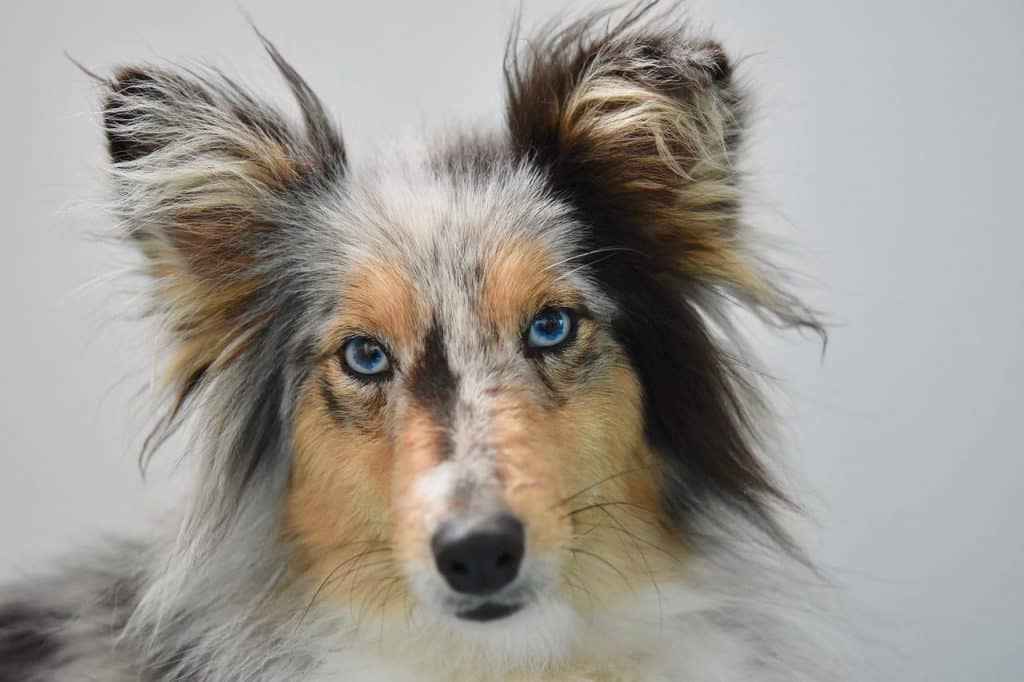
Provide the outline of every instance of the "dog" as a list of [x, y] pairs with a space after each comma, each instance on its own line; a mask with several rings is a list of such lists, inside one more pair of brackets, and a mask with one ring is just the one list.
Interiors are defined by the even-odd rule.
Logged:
[[506, 120], [498, 130], [451, 134], [399, 147], [363, 163], [349, 162], [341, 135], [312, 89], [262, 34], [263, 44], [297, 102], [302, 121], [291, 120], [219, 71], [132, 65], [100, 81], [118, 234], [139, 253], [149, 284], [149, 309], [167, 335], [156, 388], [166, 399], [144, 457], [186, 420], [197, 429], [189, 451], [197, 466], [196, 486], [174, 527], [77, 558], [65, 570], [10, 586], [0, 601], [0, 681], [241, 682], [400, 680], [648, 680], [796, 682], [837, 678], [809, 615], [822, 580], [788, 529], [790, 511], [799, 508], [765, 451], [771, 418], [733, 321], [742, 307], [777, 328], [823, 330], [818, 316], [792, 293], [744, 223], [741, 154], [749, 101], [721, 45], [694, 32], [674, 9], [649, 4], [547, 25], [527, 42], [512, 30], [505, 64]]

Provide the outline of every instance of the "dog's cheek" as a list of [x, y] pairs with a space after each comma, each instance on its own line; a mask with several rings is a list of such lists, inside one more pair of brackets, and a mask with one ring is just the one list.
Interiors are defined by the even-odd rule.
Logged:
[[545, 554], [560, 565], [565, 589], [573, 593], [581, 591], [580, 608], [590, 608], [594, 593], [613, 598], [650, 584], [652, 572], [665, 575], [678, 571], [678, 562], [667, 557], [682, 555], [680, 542], [663, 512], [660, 500], [660, 466], [645, 441], [641, 392], [637, 377], [624, 360], [608, 368], [601, 376], [583, 386], [558, 409], [526, 414], [517, 428], [520, 445], [507, 450], [507, 493], [513, 507], [527, 520], [532, 550]]
[[622, 497], [623, 484], [615, 478], [646, 477], [646, 472], [636, 471], [644, 458], [638, 389], [630, 369], [616, 365], [592, 382], [572, 387], [556, 408], [542, 401], [511, 393], [501, 397], [494, 411], [495, 438], [500, 454], [499, 469], [507, 503], [526, 523], [528, 531], [528, 553], [553, 553], [573, 546], [573, 510], [608, 495]]
[[[334, 581], [340, 566], [351, 566], [353, 575], [369, 580], [370, 573], [389, 572], [388, 561], [391, 556], [391, 524], [390, 501], [391, 456], [386, 437], [365, 426], [341, 423], [324, 402], [316, 382], [311, 382], [309, 389], [305, 391], [297, 412], [292, 473], [285, 504], [285, 534], [296, 549], [298, 570], [315, 586], [331, 578], [332, 586], [346, 593], [356, 588], [343, 580]], [[372, 571], [364, 571], [372, 562], [376, 568]]]

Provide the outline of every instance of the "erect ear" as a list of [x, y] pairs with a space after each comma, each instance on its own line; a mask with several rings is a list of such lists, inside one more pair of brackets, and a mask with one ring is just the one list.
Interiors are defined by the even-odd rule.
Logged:
[[104, 86], [103, 123], [113, 167], [117, 213], [124, 233], [145, 255], [147, 271], [154, 283], [153, 305], [173, 334], [177, 350], [167, 371], [180, 404], [209, 368], [228, 360], [273, 312], [267, 289], [279, 275], [270, 265], [279, 244], [288, 240], [289, 200], [298, 190], [306, 197], [341, 179], [345, 163], [343, 144], [313, 92], [268, 42], [266, 48], [286, 80], [301, 109], [304, 126], [297, 126], [219, 72], [140, 67], [121, 68]]
[[344, 171], [343, 143], [311, 89], [268, 42], [267, 49], [287, 81], [300, 106], [306, 130], [297, 130], [279, 113], [218, 72], [173, 71], [159, 68], [129, 67], [118, 70], [104, 95], [103, 121], [121, 200], [119, 208], [129, 234], [143, 241], [153, 239], [172, 249], [199, 275], [223, 275], [225, 270], [246, 262], [253, 255], [246, 252], [246, 234], [272, 228], [270, 216], [277, 193], [301, 183], [331, 182]]
[[513, 45], [506, 63], [509, 132], [515, 149], [547, 170], [557, 191], [580, 209], [585, 220], [602, 234], [596, 245], [642, 250], [650, 268], [722, 289], [785, 322], [801, 323], [791, 300], [774, 287], [743, 238], [739, 214], [741, 195], [736, 160], [745, 114], [744, 98], [734, 82], [730, 63], [718, 43], [688, 38], [680, 23], [664, 13], [652, 14], [653, 3], [646, 3], [615, 24], [600, 13], [568, 26], [550, 28], [518, 54]]

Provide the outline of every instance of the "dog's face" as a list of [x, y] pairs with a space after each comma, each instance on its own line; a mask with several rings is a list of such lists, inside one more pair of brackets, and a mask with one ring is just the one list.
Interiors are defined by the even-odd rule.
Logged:
[[552, 199], [534, 168], [516, 165], [484, 174], [468, 170], [439, 174], [427, 158], [422, 165], [409, 164], [349, 179], [348, 203], [338, 212], [339, 229], [361, 243], [336, 281], [337, 311], [326, 324], [296, 417], [293, 479], [287, 502], [288, 529], [294, 533], [313, 580], [345, 602], [365, 600], [403, 616], [409, 591], [420, 607], [448, 618], [487, 622], [532, 609], [585, 608], [595, 599], [636, 587], [667, 556], [681, 560], [680, 540], [660, 508], [658, 465], [645, 444], [640, 381], [614, 331], [615, 302], [580, 266], [578, 226], [569, 207]]
[[742, 235], [735, 161], [743, 104], [718, 45], [685, 39], [675, 28], [644, 28], [640, 11], [616, 26], [595, 17], [540, 38], [522, 58], [509, 60], [507, 128], [489, 136], [463, 137], [362, 165], [348, 163], [341, 140], [311, 90], [268, 44], [303, 111], [302, 131], [224, 77], [146, 68], [123, 69], [107, 86], [104, 117], [126, 233], [147, 258], [156, 308], [172, 333], [172, 354], [165, 374], [173, 397], [166, 426], [191, 402], [204, 405], [209, 439], [190, 532], [219, 537], [247, 533], [250, 518], [273, 519], [274, 542], [286, 548], [288, 578], [316, 601], [395, 623], [423, 613], [437, 628], [538, 650], [569, 639], [576, 624], [627, 594], [686, 577], [688, 557], [702, 550], [695, 530], [709, 509], [744, 514], [771, 530], [768, 508], [778, 493], [754, 452], [745, 376], [722, 345], [723, 298], [741, 302], [781, 324], [814, 324], [795, 301], [776, 287]]

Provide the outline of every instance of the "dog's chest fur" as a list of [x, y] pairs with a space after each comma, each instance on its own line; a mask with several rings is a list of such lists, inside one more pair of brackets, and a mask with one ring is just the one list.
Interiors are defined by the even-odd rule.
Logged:
[[799, 671], [789, 662], [775, 658], [783, 649], [798, 657], [798, 643], [784, 640], [783, 629], [775, 629], [780, 638], [770, 640], [754, 634], [766, 620], [775, 619], [775, 615], [750, 603], [736, 612], [735, 607], [681, 584], [646, 590], [597, 619], [569, 642], [555, 644], [567, 648], [567, 659], [546, 667], [532, 667], [530, 660], [510, 662], [518, 671], [503, 670], [493, 659], [474, 660], [471, 653], [438, 647], [435, 640], [428, 643], [384, 641], [390, 636], [382, 632], [377, 640], [371, 637], [357, 647], [328, 655], [312, 680], [318, 682], [393, 680], [397, 682], [429, 682], [459, 679], [501, 682], [688, 682], [739, 682], [754, 679], [765, 682], [823, 679], [807, 671]]

